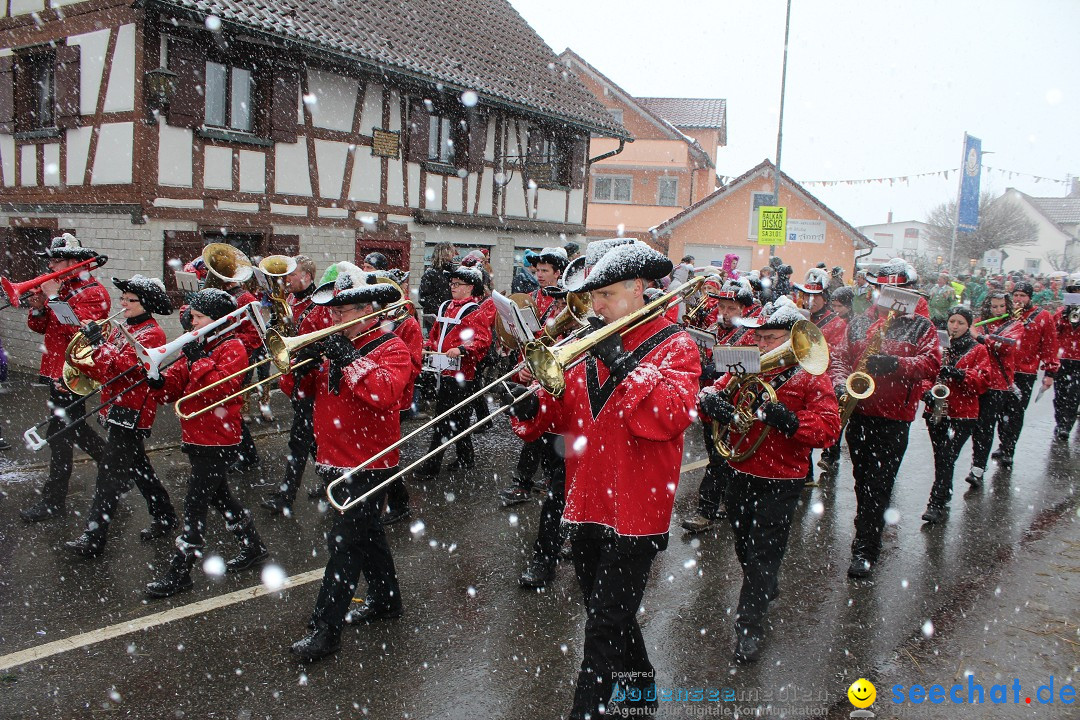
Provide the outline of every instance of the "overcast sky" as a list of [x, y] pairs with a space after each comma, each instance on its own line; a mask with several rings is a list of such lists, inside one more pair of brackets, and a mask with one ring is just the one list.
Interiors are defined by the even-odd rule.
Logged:
[[[986, 166], [1064, 180], [1069, 173], [1080, 175], [1080, 41], [1080, 0], [793, 0], [781, 169], [797, 180], [839, 180], [901, 176], [959, 167], [964, 131], [982, 139]], [[726, 98], [728, 102], [728, 146], [719, 151], [718, 174], [736, 176], [775, 154], [785, 12], [784, 0], [621, 0], [509, 0], [557, 53], [569, 46], [632, 95]], [[931, 207], [956, 196], [957, 175], [948, 178], [926, 178], [893, 184], [812, 186], [807, 189], [855, 225], [883, 222], [891, 209], [895, 220], [924, 220]], [[1064, 185], [1017, 176], [1011, 178], [983, 169], [983, 188], [999, 194], [1011, 186], [1038, 197], [1067, 195]]]

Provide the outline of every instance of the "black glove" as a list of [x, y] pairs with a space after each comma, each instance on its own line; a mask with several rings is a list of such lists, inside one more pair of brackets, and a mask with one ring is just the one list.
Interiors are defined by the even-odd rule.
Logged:
[[763, 422], [776, 428], [786, 435], [791, 436], [795, 434], [799, 427], [799, 421], [796, 413], [791, 410], [781, 403], [777, 402], [770, 402], [762, 405], [759, 410]]
[[843, 396], [847, 394], [846, 384], [839, 384], [834, 386], [834, 394], [839, 404]]
[[148, 376], [146, 380], [148, 387], [155, 390], [161, 389], [165, 384], [165, 375], [160, 375], [156, 377], [150, 377]]
[[866, 367], [869, 374], [873, 376], [882, 376], [894, 373], [899, 369], [899, 360], [897, 356], [891, 355], [871, 355], [867, 360]]
[[966, 371], [953, 366], [943, 365], [939, 372], [939, 378], [946, 380], [951, 380], [959, 382], [963, 381], [966, 375]]
[[727, 425], [734, 419], [735, 411], [735, 407], [723, 397], [720, 393], [712, 392], [701, 392], [698, 399], [700, 410], [721, 425]]
[[[589, 352], [608, 368], [610, 375], [614, 378], [616, 383], [622, 382], [636, 367], [637, 363], [625, 350], [622, 343], [621, 335], [615, 334], [596, 345]], [[598, 317], [590, 317], [589, 322], [594, 331], [604, 327], [605, 323]]]
[[923, 394], [921, 399], [924, 404], [928, 410], [932, 407], [935, 401], [935, 398], [930, 390], [926, 390]]
[[182, 329], [186, 332], [190, 332], [193, 327], [190, 307], [186, 306], [180, 311], [179, 319]]
[[101, 327], [97, 323], [91, 322], [81, 328], [82, 334], [92, 347], [97, 348], [103, 344], [105, 339], [102, 332]]
[[296, 381], [298, 381], [311, 372], [319, 368], [322, 360], [321, 343], [314, 343], [303, 348], [292, 357], [292, 373]]
[[208, 357], [205, 347], [201, 341], [193, 341], [184, 345], [182, 349], [183, 353], [191, 364], [195, 363], [197, 360]]
[[540, 411], [540, 403], [536, 393], [530, 393], [528, 388], [520, 384], [512, 382], [503, 382], [500, 392], [500, 398], [503, 405], [509, 405], [522, 396], [528, 394], [527, 398], [510, 407], [509, 414], [523, 421], [533, 420]]
[[336, 394], [340, 394], [340, 385], [343, 375], [344, 369], [354, 361], [364, 356], [363, 352], [353, 346], [352, 342], [340, 334], [335, 334], [323, 340], [320, 344], [319, 351], [331, 362], [328, 375], [329, 387]]
[[987, 344], [988, 340], [987, 336], [982, 334], [975, 336], [976, 343], [977, 342], [984, 345]]

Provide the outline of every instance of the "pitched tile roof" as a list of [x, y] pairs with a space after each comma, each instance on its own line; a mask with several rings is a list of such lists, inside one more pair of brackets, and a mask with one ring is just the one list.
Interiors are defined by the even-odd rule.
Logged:
[[572, 73], [566, 71], [553, 52], [506, 0], [469, 0], [465, 2], [439, 0], [185, 0], [155, 0], [162, 6], [177, 8], [200, 16], [215, 15], [225, 23], [277, 36], [355, 60], [381, 72], [478, 92], [481, 101], [551, 118], [603, 135], [630, 137], [622, 127]]
[[1034, 205], [1052, 222], [1059, 225], [1080, 223], [1080, 197], [1043, 198], [1028, 196], [1028, 200]]
[[726, 124], [726, 99], [720, 99], [643, 97], [638, 97], [637, 101], [656, 114], [666, 119], [677, 127], [696, 128], [724, 128]]

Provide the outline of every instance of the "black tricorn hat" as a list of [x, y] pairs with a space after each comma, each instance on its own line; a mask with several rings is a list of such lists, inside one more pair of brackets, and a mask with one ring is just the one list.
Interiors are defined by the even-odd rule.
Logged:
[[674, 267], [671, 260], [642, 241], [631, 238], [616, 238], [595, 241], [588, 244], [584, 255], [579, 257], [569, 264], [564, 275], [564, 284], [570, 292], [586, 292], [611, 285], [620, 281], [637, 279], [656, 280], [669, 275]]
[[334, 282], [321, 285], [312, 296], [312, 303], [325, 306], [364, 305], [370, 303], [388, 304], [401, 299], [400, 290], [392, 283], [374, 273], [365, 272], [355, 265], [347, 262], [338, 262], [338, 276]]
[[173, 309], [163, 282], [157, 278], [151, 278], [138, 274], [129, 279], [113, 278], [111, 282], [123, 293], [131, 293], [136, 295], [146, 311], [153, 314], [166, 315], [171, 314]]
[[37, 255], [53, 259], [63, 259], [86, 260], [98, 257], [98, 253], [82, 246], [80, 241], [73, 235], [65, 232], [62, 236], [53, 238], [48, 249], [36, 253]]

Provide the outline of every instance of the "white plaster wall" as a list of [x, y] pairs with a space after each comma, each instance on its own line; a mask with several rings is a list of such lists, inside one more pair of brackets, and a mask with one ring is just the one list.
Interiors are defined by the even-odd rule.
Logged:
[[370, 148], [359, 146], [356, 148], [349, 196], [350, 200], [369, 202], [378, 202], [380, 198], [380, 183], [381, 163], [379, 158], [371, 155]]
[[20, 184], [23, 186], [36, 186], [36, 145], [25, 145], [20, 148], [21, 155], [20, 174]]
[[[387, 180], [388, 185], [387, 196], [387, 202], [392, 205], [396, 205], [401, 206], [406, 204], [403, 187], [402, 165], [400, 159], [389, 159], [388, 163]], [[410, 169], [410, 180], [414, 172]], [[418, 180], [419, 174], [417, 170], [415, 174]]]
[[277, 143], [275, 154], [275, 189], [277, 193], [311, 196], [312, 192], [308, 171], [308, 164], [306, 138], [299, 136], [296, 143]]
[[91, 115], [95, 113], [110, 32], [110, 28], [93, 32], [69, 37], [67, 43], [81, 46], [80, 77], [80, 112], [84, 115]]
[[437, 174], [429, 173], [426, 178], [425, 197], [426, 203], [425, 207], [429, 210], [442, 211], [442, 176]]
[[342, 142], [315, 140], [315, 152], [318, 168], [320, 196], [324, 198], [337, 199], [342, 195], [342, 184], [349, 145]]
[[520, 177], [516, 172], [509, 185], [503, 190], [506, 194], [506, 215], [509, 217], [526, 217], [525, 192], [522, 187]]
[[15, 147], [13, 135], [7, 134], [0, 134], [0, 171], [2, 174], [0, 181], [4, 186], [11, 186], [15, 185], [14, 169]]
[[43, 150], [44, 162], [44, 186], [60, 186], [60, 143], [50, 143], [45, 145]]
[[159, 183], [166, 186], [193, 187], [193, 165], [192, 152], [193, 130], [185, 128], [179, 128], [168, 125], [162, 117], [159, 122], [159, 144], [158, 148], [159, 174]]
[[384, 129], [392, 131], [401, 131], [402, 127], [402, 121], [400, 107], [400, 93], [396, 90], [390, 89], [390, 100], [389, 127]]
[[347, 132], [351, 131], [353, 115], [358, 93], [358, 84], [355, 79], [324, 71], [308, 69], [308, 93], [314, 96], [314, 102], [309, 101], [313, 125], [317, 127]]
[[553, 190], [541, 188], [536, 190], [538, 197], [538, 202], [536, 214], [536, 218], [540, 220], [560, 222], [564, 221], [566, 213], [566, 192], [561, 190]]
[[120, 27], [117, 34], [116, 44], [104, 106], [104, 112], [121, 112], [134, 110], [135, 39], [135, 24], [128, 24]]
[[105, 124], [101, 126], [91, 179], [91, 185], [112, 184], [129, 184], [132, 180], [133, 122]]
[[381, 127], [382, 87], [379, 83], [369, 82], [365, 86], [361, 120], [361, 134], [367, 135], [371, 136], [373, 128]]
[[567, 222], [580, 224], [583, 220], [585, 197], [585, 192], [584, 188], [580, 188], [570, 190], [569, 210]]
[[[483, 215], [491, 215], [492, 211], [492, 204], [494, 185], [493, 180], [494, 174], [494, 170], [490, 168], [485, 168], [481, 173], [476, 176], [474, 182], [480, 182], [480, 197], [478, 210], [478, 214]], [[470, 199], [474, 198], [471, 193]]]
[[227, 148], [212, 146], [206, 146], [204, 160], [204, 184], [205, 188], [222, 189], [232, 189], [232, 162], [233, 152], [231, 148]]
[[78, 186], [83, 184], [92, 130], [89, 126], [66, 130], [66, 184], [70, 186]]
[[[408, 163], [408, 197], [403, 199], [401, 204], [414, 208], [419, 207], [420, 187], [420, 169], [418, 164], [414, 163]], [[402, 171], [398, 170], [399, 175]]]
[[45, 8], [44, 0], [11, 0], [11, 15], [12, 17], [33, 12], [42, 12]]
[[240, 150], [240, 191], [245, 192], [262, 193], [266, 191], [266, 181], [265, 174], [266, 156], [264, 152]]
[[463, 212], [462, 193], [463, 180], [458, 177], [449, 177], [447, 184], [447, 192], [446, 201], [447, 211], [452, 212]]

